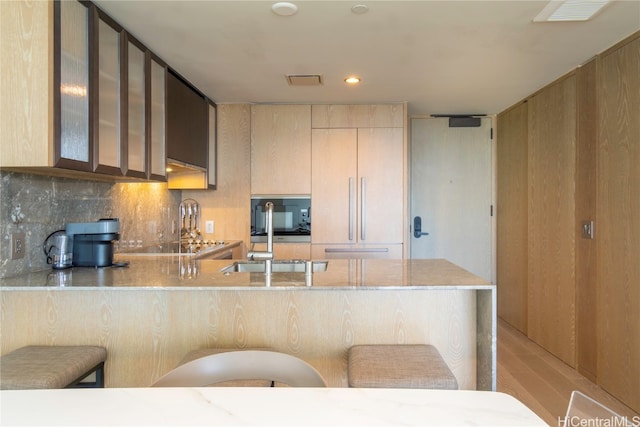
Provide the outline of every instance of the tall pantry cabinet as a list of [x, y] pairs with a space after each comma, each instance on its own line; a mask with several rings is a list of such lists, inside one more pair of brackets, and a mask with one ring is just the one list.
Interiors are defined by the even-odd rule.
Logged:
[[357, 105], [313, 106], [312, 115], [312, 257], [318, 258], [345, 257], [370, 258], [403, 258], [404, 215], [405, 215], [405, 155], [406, 139], [404, 129], [404, 105]]
[[640, 411], [640, 261], [640, 139], [640, 33], [637, 33], [498, 116], [498, 194], [497, 279], [499, 316], [636, 411]]

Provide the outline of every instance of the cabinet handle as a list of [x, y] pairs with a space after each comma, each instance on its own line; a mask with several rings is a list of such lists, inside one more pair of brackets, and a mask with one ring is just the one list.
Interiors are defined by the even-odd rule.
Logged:
[[389, 252], [389, 248], [370, 248], [350, 249], [330, 248], [326, 248], [324, 253], [385, 253]]
[[363, 242], [366, 238], [365, 236], [366, 224], [366, 182], [364, 177], [361, 177], [361, 239]]
[[349, 181], [349, 231], [348, 229], [349, 235], [349, 241], [353, 241], [354, 219], [355, 214], [354, 211], [354, 178], [350, 176]]

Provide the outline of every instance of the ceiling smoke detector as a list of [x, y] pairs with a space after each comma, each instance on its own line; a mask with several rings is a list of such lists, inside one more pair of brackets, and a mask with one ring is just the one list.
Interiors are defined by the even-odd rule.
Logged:
[[274, 13], [280, 16], [289, 16], [293, 15], [297, 12], [298, 8], [295, 4], [288, 2], [278, 2], [273, 4], [271, 8]]
[[352, 13], [360, 15], [361, 14], [367, 13], [369, 11], [369, 7], [367, 5], [363, 4], [355, 4], [357, 5], [353, 5], [351, 8]]
[[321, 74], [302, 74], [298, 75], [286, 75], [286, 78], [290, 86], [318, 86], [323, 84], [323, 80]]

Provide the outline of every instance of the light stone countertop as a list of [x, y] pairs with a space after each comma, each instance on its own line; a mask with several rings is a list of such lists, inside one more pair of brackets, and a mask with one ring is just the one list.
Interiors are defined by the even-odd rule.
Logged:
[[367, 426], [376, 425], [399, 426], [453, 425], [500, 426], [545, 426], [545, 422], [517, 399], [504, 393], [481, 391], [409, 389], [305, 388], [280, 387], [247, 388], [208, 387], [202, 388], [124, 388], [37, 390], [0, 390], [0, 404], [3, 408], [0, 424], [17, 426], [22, 425], [75, 426], [98, 425], [125, 426], [258, 425], [278, 425]]
[[[185, 256], [137, 256], [128, 258], [127, 254], [115, 255], [114, 261], [129, 261], [128, 267], [107, 267], [99, 268], [77, 267], [65, 270], [55, 270], [49, 269], [1, 279], [0, 284], [4, 291], [12, 290], [61, 289], [99, 289], [104, 287], [137, 289], [144, 288], [181, 289], [250, 289], [265, 288], [265, 275], [261, 273], [224, 273], [220, 271], [238, 260], [200, 260]], [[313, 273], [311, 286], [305, 286], [305, 273], [272, 273], [270, 289], [284, 289], [299, 288], [312, 290], [332, 288], [339, 289], [399, 289], [432, 287], [438, 289], [496, 289], [494, 285], [443, 259], [412, 260], [348, 259], [330, 259], [326, 271]]]

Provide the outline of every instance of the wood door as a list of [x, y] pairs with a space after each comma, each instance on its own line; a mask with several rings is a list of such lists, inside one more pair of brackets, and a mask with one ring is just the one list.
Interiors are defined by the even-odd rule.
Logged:
[[575, 209], [576, 104], [575, 75], [546, 88], [528, 101], [528, 198], [528, 336], [533, 340], [571, 366], [575, 367], [575, 238], [576, 232]]
[[251, 194], [276, 195], [309, 195], [311, 190], [311, 105], [254, 105], [251, 109]]
[[527, 103], [522, 103], [517, 106], [499, 115], [497, 121], [497, 202], [496, 206], [497, 236], [497, 263], [498, 315], [522, 332], [527, 333], [527, 295], [528, 263], [527, 240], [528, 231], [527, 142], [527, 118], [528, 114]]
[[598, 382], [607, 391], [635, 410], [640, 412], [640, 192], [640, 121], [637, 116], [640, 109], [640, 39], [637, 38], [617, 50], [603, 56], [599, 67], [598, 94], [600, 99], [597, 190], [597, 215], [595, 233], [597, 247], [598, 367]]
[[404, 208], [403, 175], [403, 128], [359, 128], [358, 133], [358, 191], [357, 240], [362, 244], [377, 243], [402, 243], [403, 239]]
[[312, 227], [312, 243], [316, 244], [321, 243], [329, 244], [336, 243], [355, 243], [357, 234], [356, 225], [357, 137], [357, 129], [312, 129], [312, 211], [311, 215]]
[[492, 168], [491, 119], [483, 117], [480, 128], [450, 128], [446, 118], [412, 119], [411, 132], [411, 219], [420, 216], [422, 220], [422, 231], [430, 234], [418, 237], [412, 236], [411, 258], [444, 258], [489, 281], [493, 281], [492, 264]]

